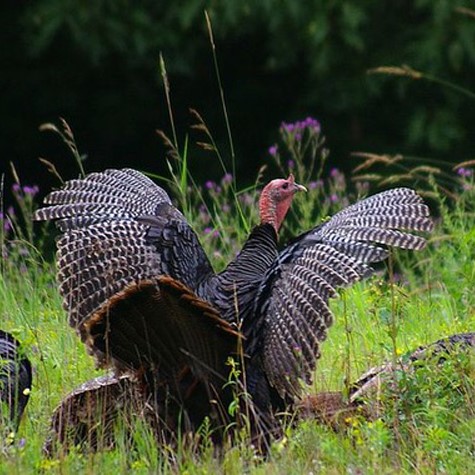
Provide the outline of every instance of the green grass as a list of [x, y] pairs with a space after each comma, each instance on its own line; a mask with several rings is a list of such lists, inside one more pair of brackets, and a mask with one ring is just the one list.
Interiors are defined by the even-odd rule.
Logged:
[[[53, 267], [36, 256], [26, 258], [13, 254], [4, 264], [0, 282], [0, 314], [3, 328], [12, 332], [23, 342], [35, 368], [34, 383], [27, 412], [13, 445], [3, 444], [0, 473], [34, 473], [42, 470], [55, 473], [130, 473], [150, 473], [179, 471], [185, 473], [396, 473], [475, 473], [475, 410], [472, 406], [474, 386], [464, 382], [466, 393], [454, 389], [461, 376], [449, 368], [436, 369], [437, 376], [425, 373], [399, 394], [399, 409], [392, 413], [389, 403], [387, 415], [371, 423], [359, 418], [350, 419], [348, 427], [336, 432], [311, 420], [287, 428], [285, 438], [274, 443], [267, 458], [263, 459], [254, 453], [245, 439], [227, 448], [223, 456], [217, 457], [208, 443], [199, 451], [183, 447], [176, 449], [158, 447], [144, 425], [138, 422], [134, 436], [135, 443], [133, 451], [121, 445], [108, 453], [84, 454], [77, 450], [58, 458], [46, 459], [40, 450], [47, 435], [52, 411], [66, 393], [84, 381], [100, 374], [67, 322], [55, 284]], [[368, 368], [451, 334], [475, 330], [475, 299], [473, 295], [475, 284], [475, 228], [469, 200], [474, 196], [466, 196], [468, 204], [461, 202], [452, 210], [441, 208], [445, 224], [439, 224], [426, 250], [413, 257], [399, 252], [396, 258], [405, 283], [391, 285], [385, 272], [344, 292], [341, 298], [331, 304], [337, 319], [323, 347], [323, 356], [319, 362], [313, 387], [307, 389], [307, 393], [344, 388], [347, 380], [354, 380]], [[471, 382], [475, 375], [475, 362], [472, 358], [468, 365]], [[205, 241], [208, 251], [215, 249], [219, 239]], [[299, 206], [310, 206], [310, 194], [306, 204], [302, 199]]]
[[[117, 446], [114, 450], [93, 454], [76, 449], [48, 460], [42, 453], [42, 446], [48, 434], [52, 411], [68, 392], [85, 381], [104, 373], [95, 369], [93, 360], [68, 324], [56, 286], [53, 265], [44, 261], [41, 252], [34, 250], [18, 222], [15, 242], [1, 240], [9, 254], [2, 264], [0, 279], [0, 328], [12, 332], [22, 343], [34, 366], [34, 381], [29, 404], [21, 426], [12, 445], [4, 433], [0, 446], [0, 474], [39, 473], [190, 473], [264, 474], [273, 473], [475, 473], [475, 357], [461, 354], [442, 367], [434, 365], [422, 369], [412, 378], [400, 381], [395, 391], [382, 397], [384, 412], [380, 418], [369, 422], [358, 416], [349, 418], [346, 425], [337, 432], [311, 419], [287, 425], [283, 439], [276, 441], [265, 458], [254, 452], [244, 432], [218, 456], [204, 430], [199, 441], [183, 442], [176, 447], [158, 446], [146, 425], [138, 419], [133, 430], [133, 446], [126, 442], [123, 427], [117, 426]], [[475, 193], [472, 179], [463, 178], [456, 202], [447, 203], [437, 194], [432, 202], [435, 213], [441, 217], [426, 249], [418, 253], [396, 252], [391, 264], [401, 278], [393, 283], [386, 267], [381, 267], [375, 277], [341, 293], [340, 299], [331, 302], [336, 319], [323, 346], [312, 386], [305, 389], [307, 394], [330, 390], [343, 390], [369, 368], [397, 358], [417, 348], [449, 335], [475, 330]], [[257, 195], [253, 187], [236, 194], [236, 182], [228, 177], [219, 183], [198, 188], [189, 175], [185, 158], [169, 162], [173, 178], [170, 182], [189, 220], [202, 238], [203, 245], [218, 270], [233, 257], [246, 238], [247, 228], [257, 222]], [[349, 194], [346, 178], [338, 172], [304, 196], [298, 196], [283, 232], [284, 238], [308, 229], [356, 196]], [[304, 166], [303, 156], [294, 156], [296, 179], [306, 183], [320, 178], [321, 168], [315, 175]], [[314, 154], [321, 144], [318, 135], [310, 148]], [[30, 215], [35, 204], [29, 201], [22, 212]], [[280, 155], [277, 164], [283, 169], [285, 161]]]

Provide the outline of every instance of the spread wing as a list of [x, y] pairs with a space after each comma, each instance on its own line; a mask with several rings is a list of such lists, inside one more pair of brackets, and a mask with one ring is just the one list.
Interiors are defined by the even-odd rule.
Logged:
[[174, 207], [165, 191], [139, 172], [127, 169], [92, 174], [84, 179], [68, 181], [62, 190], [51, 192], [44, 201], [50, 206], [36, 212], [36, 220], [55, 220], [62, 233], [57, 243], [58, 251], [57, 255], [59, 284], [71, 325], [78, 331], [90, 350], [104, 367], [112, 364], [118, 369], [156, 370], [160, 381], [172, 381], [185, 369], [201, 380], [222, 386], [227, 377], [226, 358], [235, 351], [239, 336], [218, 314], [213, 307], [194, 294], [201, 281], [212, 274], [212, 269], [196, 236], [179, 211]]
[[55, 220], [62, 234], [57, 242], [58, 281], [65, 308], [68, 312], [70, 325], [77, 329], [85, 340], [84, 326], [95, 313], [113, 298], [129, 287], [165, 274], [179, 280], [192, 289], [213, 270], [195, 234], [182, 215], [172, 204], [166, 192], [141, 173], [130, 169], [91, 173], [86, 178], [68, 181], [62, 189], [51, 193], [44, 200], [49, 206], [36, 211], [35, 220]]
[[347, 286], [371, 274], [370, 264], [385, 259], [388, 255], [388, 246], [410, 249], [421, 249], [425, 244], [425, 238], [410, 233], [416, 231], [430, 231], [433, 225], [428, 208], [414, 191], [406, 188], [398, 188], [375, 195], [346, 208], [328, 221], [301, 236], [281, 252], [278, 258], [267, 273], [257, 295], [255, 308], [256, 318], [263, 324], [254, 326], [259, 334], [249, 335], [250, 344], [248, 348], [250, 352], [260, 351], [265, 371], [270, 383], [282, 395], [296, 396], [299, 392], [301, 379], [309, 382], [320, 353], [320, 342], [325, 339], [328, 327], [332, 324], [333, 318], [328, 305], [329, 299], [335, 297], [339, 287]]

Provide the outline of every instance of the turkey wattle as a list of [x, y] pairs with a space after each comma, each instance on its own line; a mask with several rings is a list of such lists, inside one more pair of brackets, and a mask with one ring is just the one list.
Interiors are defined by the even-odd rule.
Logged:
[[102, 366], [112, 366], [120, 372], [130, 371], [144, 379], [155, 397], [159, 413], [166, 419], [182, 410], [192, 428], [211, 412], [224, 421], [232, 394], [224, 387], [229, 378], [228, 356], [233, 356], [244, 364], [246, 377], [241, 382], [254, 401], [256, 415], [268, 415], [299, 395], [302, 381], [309, 382], [321, 351], [320, 346], [333, 319], [327, 303], [339, 287], [349, 285], [371, 274], [371, 265], [388, 257], [388, 246], [410, 249], [422, 249], [425, 239], [410, 232], [429, 232], [433, 227], [428, 208], [412, 189], [398, 188], [379, 193], [346, 208], [324, 223], [299, 236], [280, 251], [277, 244], [278, 231], [296, 193], [306, 188], [295, 183], [293, 178], [273, 180], [263, 190], [259, 204], [261, 223], [254, 228], [240, 253], [221, 273], [215, 273], [194, 232], [163, 190], [136, 170], [124, 169], [91, 174], [84, 179], [71, 180], [60, 190], [49, 193], [44, 202], [50, 206], [37, 211], [36, 220], [55, 220], [62, 234], [57, 243], [58, 279], [70, 322]]

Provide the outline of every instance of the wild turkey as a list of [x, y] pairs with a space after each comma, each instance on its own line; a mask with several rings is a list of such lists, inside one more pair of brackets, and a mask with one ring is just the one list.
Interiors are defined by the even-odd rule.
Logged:
[[196, 428], [205, 416], [225, 422], [233, 395], [227, 382], [230, 370], [226, 362], [230, 355], [243, 363], [242, 385], [253, 399], [254, 425], [268, 424], [274, 411], [300, 395], [301, 381], [309, 382], [320, 354], [320, 344], [333, 320], [328, 304], [339, 286], [347, 286], [371, 274], [371, 265], [388, 257], [388, 246], [417, 250], [425, 246], [425, 239], [405, 231], [430, 231], [433, 225], [427, 207], [413, 190], [402, 188], [385, 191], [348, 207], [329, 220], [296, 238], [279, 253], [277, 235], [295, 193], [306, 188], [295, 183], [293, 176], [271, 181], [263, 190], [259, 203], [261, 223], [253, 229], [241, 252], [222, 272], [215, 274], [194, 232], [163, 190], [138, 171], [123, 169], [91, 174], [84, 179], [71, 180], [60, 190], [49, 193], [44, 202], [50, 206], [37, 211], [36, 220], [55, 220], [62, 234], [57, 243], [59, 282], [69, 320], [101, 365], [115, 367], [120, 373], [131, 371], [145, 381], [156, 399], [160, 416], [169, 421], [180, 412], [189, 428]]
[[23, 355], [18, 341], [10, 334], [0, 329], [0, 426], [4, 425], [11, 429], [16, 430], [28, 402], [32, 381], [32, 371], [29, 359]]

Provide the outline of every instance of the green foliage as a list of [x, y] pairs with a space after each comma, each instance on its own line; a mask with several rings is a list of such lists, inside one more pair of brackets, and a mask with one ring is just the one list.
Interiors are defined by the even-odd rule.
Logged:
[[[229, 71], [238, 68], [251, 69], [246, 82], [232, 87], [235, 104], [243, 103], [251, 94], [265, 91], [282, 99], [282, 89], [287, 92], [285, 114], [288, 118], [302, 110], [315, 110], [330, 124], [334, 149], [343, 142], [375, 148], [390, 143], [391, 150], [428, 147], [438, 154], [446, 153], [469, 138], [464, 127], [471, 113], [464, 106], [464, 99], [451, 91], [436, 89], [422, 82], [402, 81], [388, 85], [392, 79], [364, 75], [367, 70], [376, 66], [409, 64], [413, 68], [443, 79], [449, 77], [461, 84], [469, 86], [475, 62], [475, 20], [457, 9], [465, 3], [461, 0], [421, 0], [413, 2], [337, 0], [330, 2], [315, 0], [304, 2], [270, 0], [237, 2], [188, 0], [177, 3], [149, 2], [132, 2], [124, 0], [98, 0], [92, 3], [58, 0], [39, 0], [30, 4], [23, 10], [24, 39], [31, 54], [41, 58], [61, 44], [79, 50], [86, 63], [97, 66], [120, 62], [122, 68], [135, 70], [155, 66], [158, 53], [162, 51], [173, 77], [193, 77], [201, 73], [201, 65], [209, 60], [209, 48], [203, 11], [208, 10], [212, 21], [217, 44]], [[246, 84], [257, 74], [264, 76], [264, 84]], [[252, 44], [252, 53], [247, 47], [236, 53], [235, 44]], [[366, 137], [365, 130], [369, 124], [372, 137]], [[231, 109], [231, 115], [238, 116], [238, 111]], [[241, 155], [240, 162], [246, 162], [246, 157]], [[248, 59], [252, 64], [241, 64]], [[199, 80], [210, 82], [208, 77]], [[246, 121], [253, 117], [252, 111]]]

